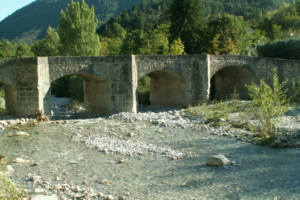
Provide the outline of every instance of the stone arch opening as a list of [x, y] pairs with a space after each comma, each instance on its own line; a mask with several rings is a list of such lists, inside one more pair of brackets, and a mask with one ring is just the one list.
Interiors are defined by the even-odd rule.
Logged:
[[62, 83], [67, 85], [63, 85], [63, 89], [67, 93], [62, 97], [67, 97], [82, 103], [83, 107], [85, 111], [90, 112], [104, 114], [108, 114], [109, 112], [108, 89], [107, 91], [108, 84], [107, 80], [105, 80], [99, 77], [92, 75], [81, 73], [73, 73], [75, 74], [65, 76], [58, 79], [51, 83], [51, 90], [55, 96], [57, 93], [57, 91], [53, 90], [53, 85]]
[[256, 78], [253, 73], [249, 70], [241, 66], [228, 66], [223, 68], [218, 71], [211, 77], [210, 84], [210, 100], [215, 100], [213, 99], [221, 100], [230, 99], [231, 94], [233, 94], [235, 89], [239, 95], [240, 99], [248, 99], [249, 97], [247, 88], [245, 87], [246, 83], [248, 85], [252, 83], [252, 82], [256, 83], [257, 82]]
[[17, 106], [16, 89], [14, 85], [8, 84], [4, 82], [0, 81], [0, 112], [4, 112], [8, 114], [16, 115], [17, 110]]
[[159, 70], [147, 74], [146, 76], [150, 78], [149, 97], [149, 101], [151, 106], [157, 106], [178, 107], [186, 107], [186, 80], [180, 75], [178, 73], [167, 70]]

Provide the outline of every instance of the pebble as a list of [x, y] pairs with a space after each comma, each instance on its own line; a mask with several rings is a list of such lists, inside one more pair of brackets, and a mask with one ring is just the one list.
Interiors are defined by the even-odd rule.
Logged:
[[111, 195], [106, 195], [104, 198], [107, 200], [113, 200], [115, 198]]
[[44, 189], [38, 188], [36, 188], [34, 192], [37, 194], [42, 193], [44, 193]]
[[11, 165], [7, 165], [6, 167], [6, 171], [9, 173], [15, 172], [14, 171], [14, 170]]
[[30, 134], [27, 133], [22, 131], [20, 131], [15, 134], [17, 136], [30, 137]]
[[30, 161], [22, 158], [15, 158], [17, 159], [13, 160], [13, 162], [18, 163], [25, 163]]

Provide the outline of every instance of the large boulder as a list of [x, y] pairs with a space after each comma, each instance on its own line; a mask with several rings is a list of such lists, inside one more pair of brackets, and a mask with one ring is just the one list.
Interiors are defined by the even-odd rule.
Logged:
[[206, 164], [209, 166], [222, 166], [227, 164], [230, 163], [229, 159], [228, 159], [223, 155], [219, 154], [217, 155], [211, 155], [207, 160]]

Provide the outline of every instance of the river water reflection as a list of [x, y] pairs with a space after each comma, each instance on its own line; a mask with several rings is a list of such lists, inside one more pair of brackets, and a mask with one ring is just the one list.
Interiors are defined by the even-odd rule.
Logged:
[[[28, 189], [29, 193], [33, 192], [35, 187], [26, 178], [28, 173], [40, 174], [45, 179], [55, 183], [64, 181], [85, 187], [90, 187], [99, 192], [111, 194], [115, 197], [123, 196], [130, 193], [125, 199], [145, 199], [149, 200], [164, 199], [184, 200], [191, 199], [300, 199], [300, 175], [299, 171], [300, 159], [300, 150], [296, 148], [286, 149], [278, 149], [260, 146], [244, 142], [231, 138], [213, 135], [194, 129], [187, 129], [167, 127], [160, 127], [147, 122], [138, 122], [130, 123], [125, 121], [99, 118], [92, 120], [71, 120], [64, 124], [56, 124], [46, 123], [32, 127], [21, 127], [22, 131], [28, 132], [32, 136], [24, 138], [13, 136], [14, 133], [21, 130], [13, 129], [0, 132], [0, 142], [1, 146], [0, 153], [6, 156], [6, 161], [14, 168], [15, 172], [11, 174], [10, 178], [23, 185]], [[186, 151], [196, 156], [193, 157], [185, 157], [175, 160], [157, 155], [148, 155], [130, 156], [118, 154], [109, 154], [94, 148], [87, 148], [85, 144], [72, 141], [71, 136], [77, 133], [88, 135], [99, 134], [104, 130], [109, 130], [108, 137], [120, 137], [124, 139], [151, 144], [160, 147], [167, 147], [179, 151]], [[236, 162], [237, 166], [217, 167], [206, 166], [207, 157], [213, 154], [222, 154]], [[17, 157], [28, 159], [30, 163], [10, 163]], [[101, 184], [102, 179], [112, 181], [110, 184]], [[134, 133], [134, 137], [128, 136], [130, 132]], [[34, 166], [34, 162], [40, 165]]]

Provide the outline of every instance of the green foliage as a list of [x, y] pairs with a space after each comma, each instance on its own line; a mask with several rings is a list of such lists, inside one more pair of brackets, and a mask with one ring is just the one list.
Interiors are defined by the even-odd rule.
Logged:
[[24, 192], [15, 185], [12, 181], [8, 179], [6, 175], [4, 175], [1, 171], [0, 174], [0, 199], [7, 200], [18, 200], [23, 199], [24, 195]]
[[258, 56], [263, 57], [281, 58], [286, 59], [293, 59], [300, 60], [300, 56], [299, 51], [300, 53], [300, 39], [298, 38], [295, 38], [291, 39], [287, 39], [279, 40], [275, 42], [269, 42], [258, 45], [257, 48]]
[[0, 41], [0, 58], [16, 58], [27, 57], [31, 57], [34, 55], [31, 50], [30, 46], [28, 44], [16, 43], [11, 43], [7, 40], [4, 39]]
[[169, 8], [168, 13], [171, 25], [170, 28], [170, 35], [169, 39], [170, 43], [179, 38], [180, 38], [183, 43], [185, 47], [185, 52], [188, 54], [194, 54], [201, 53], [200, 47], [201, 45], [202, 32], [206, 26], [205, 19], [203, 13], [203, 8], [201, 0], [173, 0]]
[[[42, 40], [44, 37], [48, 26], [58, 28], [58, 23], [60, 16], [60, 11], [66, 9], [66, 5], [71, 2], [68, 0], [58, 0], [52, 1], [49, 0], [45, 1], [36, 1], [18, 10], [7, 18], [0, 22], [0, 39], [3, 38], [9, 39], [10, 41], [31, 43], [37, 39]], [[143, 0], [86, 0], [86, 3], [90, 6], [94, 5], [95, 9], [96, 16], [98, 20], [100, 25], [106, 23], [109, 19], [113, 17], [121, 11], [132, 8], [133, 5], [138, 4]]]
[[287, 97], [286, 92], [283, 88], [285, 83], [279, 83], [279, 82], [276, 70], [274, 68], [273, 73], [273, 82], [272, 87], [268, 86], [264, 81], [265, 80], [260, 80], [259, 85], [253, 83], [250, 85], [246, 85], [250, 96], [253, 101], [251, 108], [251, 110], [255, 116], [259, 119], [260, 125], [257, 127], [263, 137], [270, 137], [277, 133], [275, 126], [276, 118], [284, 113], [287, 109], [288, 104], [290, 99]]
[[180, 38], [176, 39], [170, 44], [170, 47], [169, 54], [174, 55], [180, 55], [185, 54], [184, 48], [184, 44], [182, 42]]
[[31, 47], [27, 44], [18, 44], [16, 48], [15, 54], [15, 58], [29, 57], [33, 57], [34, 55], [31, 50]]
[[98, 20], [95, 17], [94, 7], [89, 8], [88, 4], [86, 4], [84, 0], [80, 2], [75, 2], [72, 0], [67, 6], [66, 11], [61, 11], [61, 17], [59, 23], [58, 33], [60, 40], [60, 44], [59, 49], [60, 55], [77, 56], [86, 56], [99, 55], [100, 42], [98, 36], [95, 31], [98, 24]]
[[224, 13], [224, 14], [220, 15], [216, 18], [209, 21], [208, 28], [206, 32], [206, 36], [208, 41], [211, 45], [207, 45], [206, 53], [217, 54], [243, 54], [244, 52], [248, 52], [248, 48], [251, 46], [250, 42], [250, 38], [249, 25], [240, 17], [238, 17]]
[[31, 48], [31, 49], [35, 56], [55, 56], [59, 55], [58, 49], [59, 45], [59, 38], [58, 34], [55, 29], [54, 29], [50, 26], [49, 26], [46, 33], [46, 36], [42, 41], [36, 40], [33, 44]]
[[278, 9], [273, 11], [268, 12], [264, 18], [257, 24], [257, 28], [264, 32], [267, 37], [272, 41], [274, 41], [278, 39], [289, 38], [292, 36], [295, 37], [299, 37], [300, 35], [299, 29], [300, 23], [300, 15], [298, 11], [299, 3], [300, 2], [296, 2], [296, 3], [289, 4], [285, 3]]

